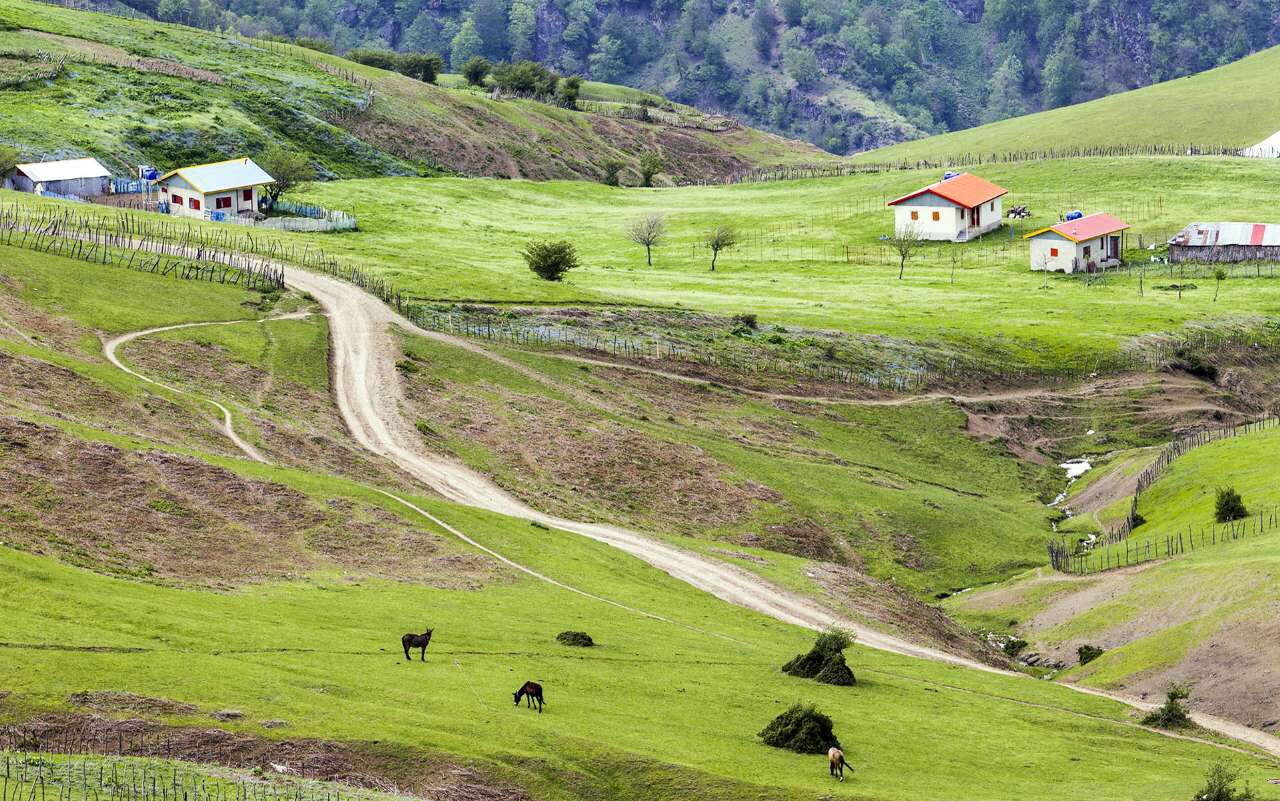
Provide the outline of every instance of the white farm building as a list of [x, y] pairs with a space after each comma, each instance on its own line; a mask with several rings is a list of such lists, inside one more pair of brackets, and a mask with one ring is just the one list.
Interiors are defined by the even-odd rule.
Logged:
[[106, 194], [111, 173], [94, 158], [72, 159], [21, 164], [17, 164], [9, 183], [18, 191], [83, 198]]
[[1128, 224], [1106, 213], [1099, 213], [1060, 223], [1028, 234], [1023, 238], [1030, 239], [1031, 270], [1036, 271], [1057, 271], [1067, 273], [1082, 271], [1092, 272], [1117, 265], [1120, 261], [1123, 250], [1124, 231], [1130, 228]]
[[223, 219], [227, 217], [257, 214], [262, 187], [275, 182], [273, 178], [249, 158], [231, 160], [176, 169], [161, 176], [157, 181], [162, 202], [166, 203], [169, 214], [207, 219]]
[[912, 230], [925, 240], [938, 241], [965, 242], [1001, 227], [1003, 220], [1003, 198], [1009, 190], [969, 173], [961, 173], [947, 176], [941, 181], [889, 202], [889, 206], [895, 208], [895, 232], [899, 237]]

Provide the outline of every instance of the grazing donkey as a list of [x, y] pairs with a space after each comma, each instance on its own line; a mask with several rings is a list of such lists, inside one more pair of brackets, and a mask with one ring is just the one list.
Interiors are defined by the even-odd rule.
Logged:
[[429, 628], [421, 635], [410, 633], [403, 634], [402, 643], [406, 659], [411, 661], [410, 652], [411, 648], [421, 648], [421, 661], [425, 661], [425, 652], [430, 642], [433, 633], [433, 629]]
[[543, 694], [543, 689], [541, 685], [535, 682], [527, 681], [522, 687], [513, 693], [515, 706], [518, 707], [522, 697], [525, 697], [527, 705], [532, 708], [533, 701], [537, 701], [537, 709], [540, 714], [544, 703]]
[[831, 776], [838, 776], [840, 782], [844, 782], [844, 769], [848, 764], [842, 751], [839, 748], [833, 747], [828, 750], [829, 768]]

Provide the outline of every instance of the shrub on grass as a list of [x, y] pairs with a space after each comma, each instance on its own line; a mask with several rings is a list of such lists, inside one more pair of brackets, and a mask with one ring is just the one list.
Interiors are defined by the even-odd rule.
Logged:
[[465, 63], [462, 68], [462, 74], [468, 85], [479, 87], [483, 87], [492, 69], [492, 63], [487, 59], [481, 56], [474, 56]]
[[1219, 761], [1206, 773], [1206, 786], [1193, 797], [1193, 801], [1257, 801], [1258, 797], [1252, 791], [1247, 784], [1243, 790], [1236, 790], [1235, 785], [1240, 775], [1240, 770], [1231, 766], [1223, 761]]
[[617, 160], [609, 160], [604, 162], [601, 166], [603, 172], [601, 182], [606, 185], [615, 187], [620, 185], [620, 174], [626, 165], [622, 162]]
[[530, 270], [544, 280], [558, 281], [570, 270], [579, 266], [579, 261], [574, 246], [570, 242], [562, 240], [552, 242], [536, 241], [528, 243], [522, 254]]
[[1215, 511], [1215, 518], [1218, 523], [1225, 523], [1247, 518], [1249, 514], [1239, 493], [1232, 487], [1221, 487], [1216, 490]]
[[1086, 644], [1081, 646], [1077, 650], [1078, 659], [1080, 665], [1085, 665], [1099, 657], [1104, 653], [1104, 649], [1093, 645]]
[[805, 754], [823, 754], [833, 747], [839, 747], [839, 742], [833, 731], [833, 724], [831, 718], [817, 711], [815, 707], [796, 704], [785, 711], [766, 726], [759, 734], [764, 744]]
[[1168, 689], [1165, 703], [1145, 716], [1142, 721], [1143, 725], [1167, 729], [1181, 728], [1191, 724], [1188, 708], [1181, 702], [1189, 699], [1191, 691], [1190, 685], [1182, 683], [1172, 683]]
[[594, 647], [594, 641], [587, 633], [579, 631], [564, 631], [557, 635], [556, 639], [560, 644], [573, 647]]
[[782, 671], [791, 676], [813, 679], [820, 682], [840, 686], [852, 686], [857, 682], [854, 674], [847, 664], [843, 652], [853, 643], [853, 636], [847, 632], [837, 629], [831, 629], [820, 634], [811, 650], [806, 653], [798, 655], [783, 666]]

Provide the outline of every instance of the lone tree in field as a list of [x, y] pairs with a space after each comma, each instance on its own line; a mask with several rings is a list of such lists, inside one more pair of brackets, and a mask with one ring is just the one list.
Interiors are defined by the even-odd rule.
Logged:
[[915, 225], [907, 225], [895, 232], [893, 236], [888, 237], [887, 241], [900, 258], [900, 268], [898, 278], [901, 281], [904, 277], [906, 262], [910, 260], [925, 243], [922, 233]]
[[1218, 523], [1226, 523], [1247, 518], [1249, 514], [1241, 496], [1233, 487], [1221, 487], [1216, 490], [1215, 505], [1215, 518]]
[[651, 214], [633, 220], [627, 229], [626, 236], [632, 242], [645, 248], [648, 267], [652, 265], [651, 251], [653, 247], [661, 243], [667, 234], [666, 229], [665, 218], [659, 214]]
[[730, 249], [738, 244], [739, 236], [735, 228], [727, 225], [718, 225], [705, 238], [704, 243], [712, 252], [710, 271], [715, 272], [719, 252]]
[[641, 187], [652, 187], [654, 177], [663, 171], [664, 167], [664, 163], [661, 155], [657, 152], [648, 152], [641, 157], [639, 162], [638, 169], [641, 179]]
[[463, 65], [462, 74], [468, 85], [482, 88], [492, 69], [492, 63], [487, 59], [481, 56], [473, 56]]
[[277, 146], [271, 146], [257, 159], [261, 167], [274, 178], [276, 182], [266, 185], [265, 190], [272, 205], [287, 192], [299, 190], [316, 177], [315, 170], [303, 155]]
[[560, 281], [564, 274], [580, 265], [576, 250], [570, 242], [562, 240], [553, 242], [537, 241], [530, 242], [521, 253], [530, 269], [543, 280]]
[[1215, 293], [1213, 298], [1213, 302], [1217, 301], [1221, 285], [1222, 282], [1227, 279], [1228, 275], [1227, 271], [1222, 267], [1218, 267], [1215, 271], [1214, 275], [1216, 283], [1215, 286]]

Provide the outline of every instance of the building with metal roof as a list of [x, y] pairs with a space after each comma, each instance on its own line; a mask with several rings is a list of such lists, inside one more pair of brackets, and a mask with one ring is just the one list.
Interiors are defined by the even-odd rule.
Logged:
[[1023, 237], [1031, 241], [1030, 254], [1032, 271], [1058, 271], [1066, 273], [1101, 270], [1119, 264], [1124, 247], [1124, 233], [1131, 226], [1108, 213], [1096, 213], [1033, 231]]
[[1003, 222], [1003, 197], [1009, 193], [1007, 189], [970, 173], [948, 174], [942, 180], [891, 201], [887, 205], [895, 208], [895, 232], [900, 236], [910, 232], [926, 240], [964, 242], [999, 228]]
[[1230, 222], [1208, 223], [1197, 222], [1188, 225], [1168, 242], [1170, 262], [1194, 261], [1205, 262], [1280, 261], [1280, 224]]
[[83, 198], [105, 194], [111, 172], [92, 157], [18, 164], [11, 180], [14, 190]]
[[176, 169], [162, 175], [157, 181], [161, 194], [170, 214], [218, 220], [231, 216], [252, 215], [257, 213], [261, 196], [261, 187], [275, 182], [271, 176], [249, 158], [237, 159]]

